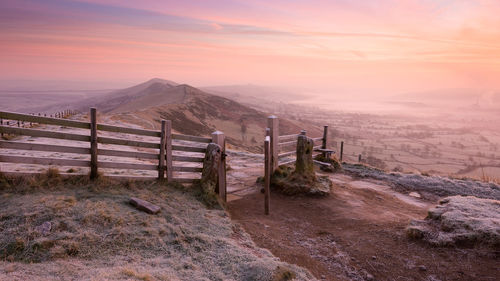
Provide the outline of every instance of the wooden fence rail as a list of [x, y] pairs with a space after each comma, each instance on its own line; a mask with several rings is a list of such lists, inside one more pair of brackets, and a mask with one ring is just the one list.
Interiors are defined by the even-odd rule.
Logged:
[[[272, 170], [274, 171], [277, 167], [281, 165], [285, 165], [293, 163], [296, 160], [288, 159], [282, 159], [287, 158], [296, 154], [296, 149], [297, 139], [300, 134], [295, 134], [279, 136], [279, 122], [277, 116], [269, 116], [268, 119], [268, 127], [265, 132], [269, 132], [270, 140], [270, 149]], [[316, 150], [322, 149], [326, 149], [327, 140], [328, 136], [328, 126], [324, 126], [323, 137], [312, 138], [315, 144], [319, 142], [322, 144], [314, 145], [313, 149]], [[305, 134], [305, 131], [300, 132], [304, 134]]]
[[[225, 135], [221, 132], [214, 132], [211, 138], [178, 134], [172, 133], [172, 125], [170, 120], [162, 120], [160, 131], [123, 127], [97, 123], [97, 112], [95, 108], [90, 108], [90, 122], [87, 122], [57, 118], [61, 116], [68, 116], [73, 112], [67, 111], [55, 114], [56, 118], [17, 113], [0, 111], [0, 133], [4, 134], [23, 135], [34, 137], [50, 138], [90, 143], [90, 147], [83, 147], [47, 144], [39, 144], [0, 140], [0, 149], [22, 150], [67, 153], [90, 155], [90, 160], [83, 160], [52, 158], [43, 158], [32, 156], [0, 155], [0, 162], [66, 166], [89, 167], [91, 179], [98, 177], [98, 168], [142, 170], [157, 170], [159, 179], [165, 178], [165, 172], [167, 181], [173, 181], [183, 183], [192, 183], [200, 178], [194, 178], [174, 177], [174, 172], [201, 173], [202, 168], [182, 166], [182, 163], [203, 163], [204, 159], [203, 155], [198, 156], [192, 155], [174, 155], [175, 152], [205, 153], [207, 144], [213, 142], [218, 143], [225, 153]], [[61, 126], [73, 128], [89, 130], [88, 134], [80, 134], [50, 131], [45, 129], [37, 129], [14, 127], [4, 124], [3, 119], [31, 122], [40, 124]], [[118, 133], [159, 138], [154, 142], [134, 140], [122, 138], [98, 136], [99, 131]], [[98, 160], [99, 155], [149, 160], [156, 162], [151, 164], [139, 163], [127, 163], [102, 161]], [[158, 152], [127, 151], [112, 149], [105, 149], [99, 148], [99, 144], [104, 144], [154, 149]], [[225, 159], [219, 169], [219, 194], [225, 199], [226, 186], [225, 175]], [[192, 144], [172, 144], [172, 140], [184, 141]]]

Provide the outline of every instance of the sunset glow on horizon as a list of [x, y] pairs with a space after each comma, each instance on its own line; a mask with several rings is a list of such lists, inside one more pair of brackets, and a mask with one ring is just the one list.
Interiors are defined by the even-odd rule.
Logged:
[[369, 90], [375, 93], [392, 93], [447, 88], [500, 89], [500, 1], [488, 0], [433, 1], [429, 0], [328, 1], [324, 0], [268, 1], [259, 0], [243, 1], [175, 1], [87, 0], [83, 1], [57, 0], [36, 1], [24, 0], [4, 0], [0, 5], [0, 30], [1, 34], [0, 55], [0, 80], [30, 79], [41, 80], [126, 81], [132, 84], [155, 77], [202, 86], [245, 83], [327, 90]]

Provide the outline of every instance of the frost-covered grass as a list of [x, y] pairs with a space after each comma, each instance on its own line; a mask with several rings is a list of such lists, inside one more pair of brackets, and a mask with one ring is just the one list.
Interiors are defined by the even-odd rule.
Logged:
[[[62, 179], [57, 174], [47, 175], [27, 180], [3, 178], [0, 182], [0, 280], [110, 280], [289, 280], [292, 276], [299, 280], [315, 280], [311, 274], [302, 268], [281, 262], [268, 251], [257, 247], [243, 229], [232, 223], [225, 211], [221, 208], [207, 209], [204, 204], [197, 200], [191, 191], [180, 186], [173, 186], [151, 182], [120, 182], [102, 179], [97, 182], [90, 182], [84, 178]], [[141, 198], [162, 207], [159, 215], [149, 215], [130, 206], [127, 199], [132, 196]], [[49, 229], [42, 230], [44, 225], [50, 225]]]
[[366, 178], [371, 178], [384, 181], [390, 183], [394, 189], [401, 191], [408, 192], [417, 191], [428, 197], [436, 196], [441, 197], [457, 195], [474, 196], [480, 198], [486, 198], [500, 200], [500, 185], [492, 182], [485, 182], [469, 179], [453, 179], [445, 177], [435, 176], [426, 176], [418, 174], [406, 174], [393, 172], [389, 173], [384, 171], [362, 165], [354, 164], [348, 164], [344, 163], [343, 167], [345, 171], [359, 177]]
[[436, 207], [429, 210], [428, 217], [424, 220], [412, 220], [406, 231], [410, 237], [426, 240], [432, 244], [439, 245], [460, 245], [483, 244], [490, 245], [497, 249], [500, 249], [500, 201], [489, 199], [482, 199], [471, 196], [453, 196], [442, 199]]

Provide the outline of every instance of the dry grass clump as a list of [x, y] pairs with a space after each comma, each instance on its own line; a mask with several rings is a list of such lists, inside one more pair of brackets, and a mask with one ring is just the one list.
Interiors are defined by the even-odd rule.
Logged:
[[[7, 184], [0, 184], [0, 275], [7, 270], [2, 269], [21, 263], [9, 276], [21, 276], [20, 280], [32, 279], [51, 280], [53, 272], [58, 272], [60, 278], [88, 280], [100, 275], [100, 280], [121, 280], [125, 279], [152, 280], [272, 280], [277, 267], [288, 268], [291, 276], [296, 275], [296, 280], [314, 280], [310, 273], [298, 267], [281, 262], [267, 251], [256, 247], [247, 234], [232, 224], [224, 209], [208, 209], [186, 188], [151, 181], [137, 182], [112, 180], [104, 177], [92, 182], [85, 177], [63, 177], [52, 171], [40, 176], [22, 179], [0, 176]], [[136, 210], [127, 201], [132, 196], [141, 198], [161, 207], [160, 214], [152, 215]]]
[[270, 281], [285, 281], [292, 280], [296, 278], [296, 274], [288, 268], [286, 267], [282, 267], [278, 266], [275, 271], [272, 277], [272, 280]]
[[337, 157], [333, 155], [329, 157], [328, 158], [323, 156], [322, 154], [317, 154], [314, 159], [321, 162], [330, 163], [331, 165], [331, 170], [328, 171], [331, 172], [337, 172], [342, 170], [342, 166], [340, 162], [337, 158]]
[[8, 134], [3, 134], [1, 138], [1, 139], [6, 140], [12, 140], [16, 138], [17, 136], [18, 135]]
[[151, 281], [156, 280], [150, 274], [146, 273], [139, 273], [137, 272], [133, 269], [128, 268], [124, 268], [122, 271], [123, 274], [128, 277], [132, 277], [138, 280], [149, 281]]
[[482, 199], [471, 196], [453, 196], [442, 199], [436, 207], [429, 210], [427, 218], [424, 221], [416, 220], [411, 221], [407, 229], [407, 233], [410, 238], [422, 239], [432, 244], [440, 246], [461, 245], [470, 246], [478, 244], [482, 244], [491, 246], [496, 249], [500, 249], [500, 201], [489, 199]]

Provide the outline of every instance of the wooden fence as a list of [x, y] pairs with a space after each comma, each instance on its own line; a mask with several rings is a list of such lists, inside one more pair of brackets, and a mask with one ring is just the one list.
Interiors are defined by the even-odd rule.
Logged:
[[[270, 136], [270, 147], [271, 161], [272, 171], [276, 170], [280, 165], [286, 165], [295, 162], [295, 160], [291, 159], [286, 160], [286, 158], [296, 155], [296, 148], [298, 136], [301, 134], [305, 136], [307, 131], [303, 130], [298, 134], [285, 135], [279, 136], [279, 119], [275, 116], [270, 116], [268, 119], [268, 129], [266, 129], [266, 135]], [[327, 150], [328, 132], [328, 126], [324, 125], [323, 137], [312, 138], [314, 142], [314, 146], [313, 148], [316, 152], [320, 152], [322, 153]]]
[[[173, 162], [182, 163], [203, 163], [204, 156], [189, 156], [173, 155], [174, 151], [205, 153], [207, 145], [212, 142], [219, 144], [225, 152], [225, 138], [223, 132], [214, 132], [211, 138], [178, 134], [172, 133], [172, 124], [170, 120], [162, 120], [160, 131], [115, 126], [97, 123], [97, 112], [95, 108], [90, 108], [90, 122], [86, 122], [42, 116], [0, 111], [0, 119], [14, 120], [89, 130], [89, 135], [50, 131], [42, 129], [23, 128], [0, 125], [0, 132], [5, 134], [24, 135], [28, 136], [59, 139], [90, 143], [89, 147], [80, 147], [19, 142], [0, 140], [0, 149], [26, 150], [80, 154], [90, 155], [90, 160], [84, 160], [53, 158], [43, 158], [31, 156], [5, 155], [0, 155], [0, 162], [63, 166], [90, 167], [90, 177], [93, 179], [97, 177], [99, 168], [142, 170], [153, 170], [158, 171], [158, 180], [166, 177], [167, 181], [186, 183], [193, 183], [200, 178], [186, 178], [174, 177], [174, 172], [182, 172], [201, 173], [202, 167], [189, 167], [181, 165], [174, 165]], [[157, 141], [153, 142], [140, 141], [123, 138], [111, 138], [97, 135], [101, 131], [120, 133], [141, 136], [153, 137]], [[111, 162], [98, 160], [99, 155], [150, 160], [152, 164]], [[156, 153], [136, 151], [129, 151], [106, 149], [99, 148], [99, 144], [105, 144], [143, 148], [155, 149]], [[225, 199], [226, 194], [225, 178], [225, 161], [221, 161], [219, 175], [224, 177], [219, 179], [218, 193]], [[193, 145], [178, 145], [172, 144], [172, 140], [185, 141]]]
[[[26, 121], [8, 119], [0, 118], [0, 125], [10, 126], [14, 127], [31, 128], [35, 126], [34, 122], [24, 122]], [[54, 114], [49, 114], [50, 117], [61, 118], [68, 118], [75, 114], [77, 114], [77, 111], [71, 110], [63, 110], [63, 111], [52, 113]], [[3, 138], [6, 134], [2, 132], [0, 135]], [[31, 114], [29, 115], [36, 116], [36, 114], [34, 113], [29, 113]], [[43, 116], [47, 118], [47, 113], [44, 113]], [[38, 116], [42, 116], [42, 113], [38, 113]]]
[[[295, 159], [286, 159], [296, 155], [296, 148], [299, 135], [306, 135], [306, 131], [302, 130], [299, 134], [283, 135], [279, 136], [279, 119], [275, 116], [269, 116], [267, 122], [266, 135], [264, 143], [264, 162], [265, 169], [264, 182], [265, 204], [265, 215], [269, 214], [270, 204], [270, 182], [271, 176], [278, 167], [282, 165], [287, 165], [295, 162]], [[313, 149], [318, 154], [328, 154], [334, 152], [327, 149], [328, 137], [328, 126], [325, 124], [322, 137], [311, 138], [314, 142]], [[322, 165], [327, 164], [314, 160], [314, 162]], [[315, 144], [320, 142], [322, 144]]]

